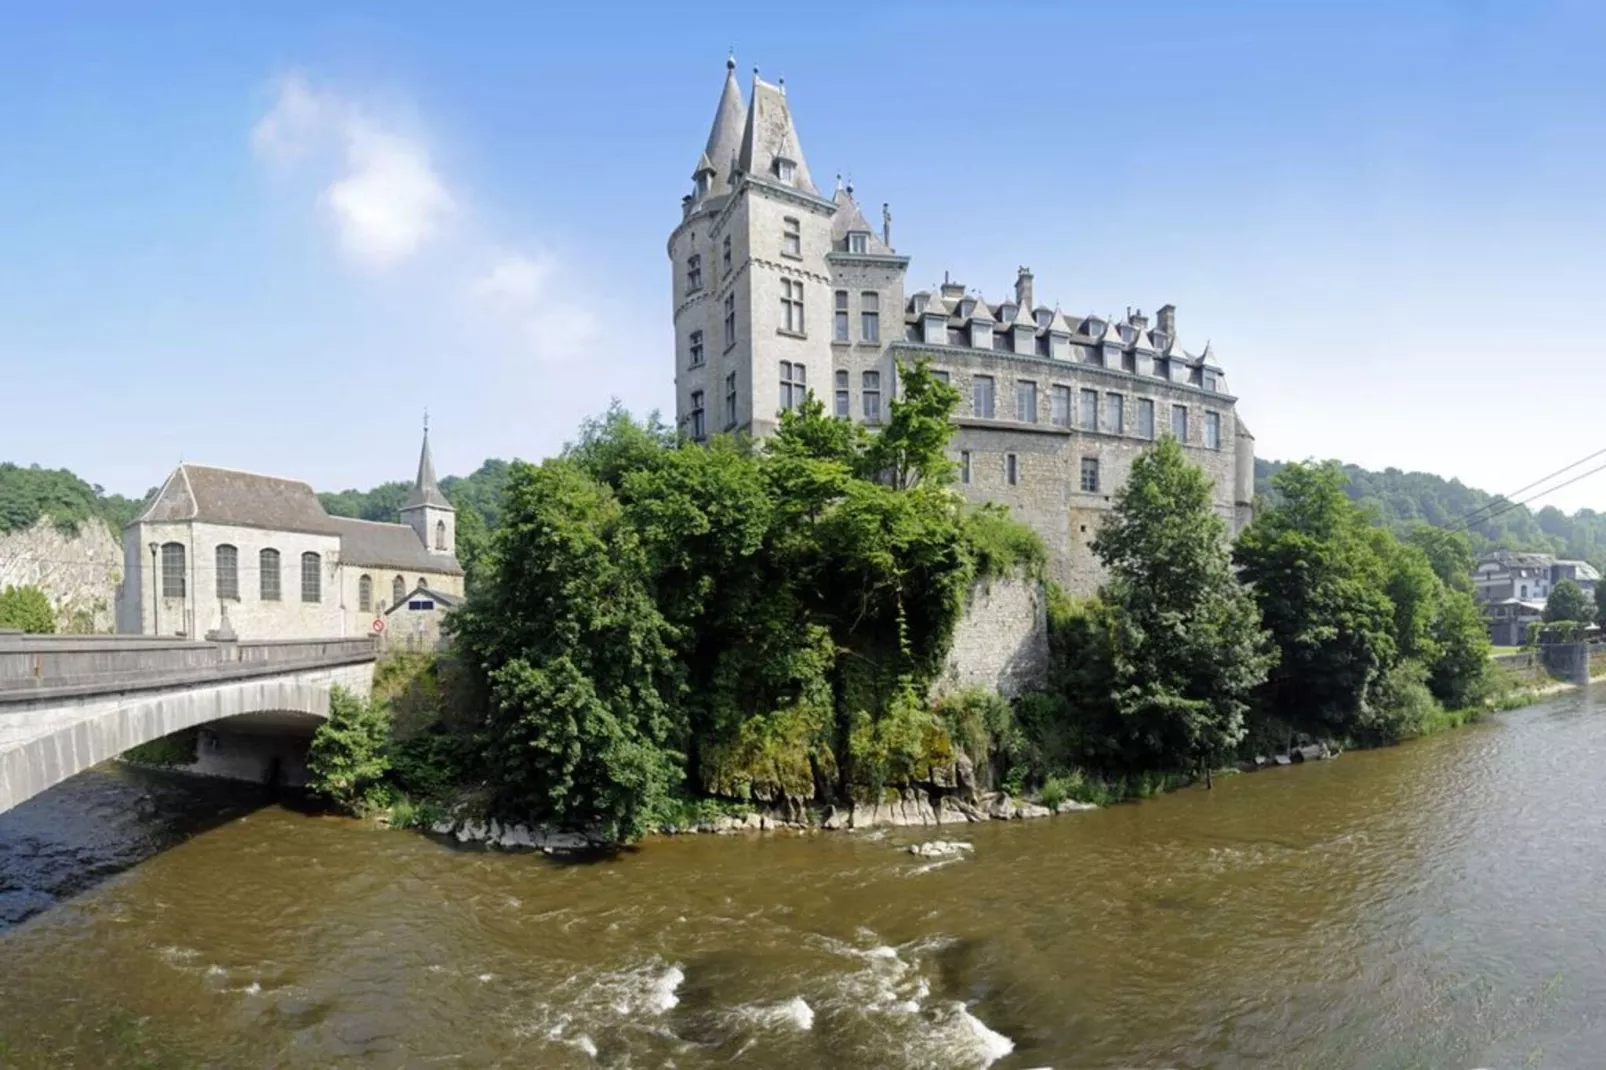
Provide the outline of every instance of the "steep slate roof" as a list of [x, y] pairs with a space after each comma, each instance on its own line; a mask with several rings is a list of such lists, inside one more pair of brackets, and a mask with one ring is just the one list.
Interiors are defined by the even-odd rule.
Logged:
[[702, 159], [699, 163], [698, 170], [702, 169], [705, 162], [712, 167], [714, 174], [710, 187], [710, 195], [722, 194], [730, 180], [740, 146], [746, 119], [746, 110], [735, 74], [735, 62], [733, 57], [727, 61], [727, 73]]
[[407, 608], [408, 602], [413, 596], [422, 594], [435, 602], [438, 608], [453, 608], [462, 600], [457, 596], [435, 590], [427, 586], [415, 588], [408, 592], [407, 596], [385, 610], [385, 617]]
[[426, 506], [449, 510], [454, 509], [438, 487], [426, 428], [423, 439], [418, 470], [414, 486], [402, 507], [403, 511]]
[[311, 487], [305, 482], [192, 464], [181, 464], [138, 520], [147, 522], [194, 521], [317, 534], [335, 534], [333, 526]]
[[431, 552], [420, 540], [414, 529], [406, 525], [331, 516], [329, 521], [340, 536], [342, 564], [458, 575], [463, 571], [453, 554]]
[[833, 250], [847, 251], [847, 237], [850, 232], [858, 231], [868, 233], [866, 252], [872, 255], [891, 255], [892, 251], [869, 225], [860, 208], [848, 190], [839, 188], [833, 198], [838, 207], [832, 221]]
[[746, 123], [738, 155], [738, 170], [750, 175], [776, 180], [773, 163], [776, 158], [790, 159], [795, 165], [794, 188], [820, 197], [819, 191], [812, 182], [784, 92], [778, 87], [762, 81], [755, 74], [751, 102], [746, 114]]

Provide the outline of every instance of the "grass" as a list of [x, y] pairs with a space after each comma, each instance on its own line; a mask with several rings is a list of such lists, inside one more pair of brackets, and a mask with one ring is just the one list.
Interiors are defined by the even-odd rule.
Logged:
[[1523, 653], [1525, 648], [1518, 646], [1492, 646], [1490, 652], [1491, 657], [1503, 656], [1507, 655]]

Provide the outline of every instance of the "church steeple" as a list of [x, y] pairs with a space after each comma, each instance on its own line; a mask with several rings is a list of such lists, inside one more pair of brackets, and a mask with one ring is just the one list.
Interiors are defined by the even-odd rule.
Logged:
[[440, 490], [437, 481], [428, 436], [428, 419], [426, 414], [425, 420], [423, 440], [414, 487], [403, 505], [404, 510], [427, 506], [450, 510], [452, 506]]
[[415, 484], [400, 510], [401, 521], [413, 529], [426, 548], [432, 552], [449, 555], [455, 553], [455, 510], [438, 486], [428, 435], [428, 418], [426, 413], [424, 424], [424, 433]]
[[733, 54], [726, 62], [727, 74], [705, 148], [693, 177], [698, 184], [696, 197], [700, 199], [706, 195], [720, 195], [726, 192], [737, 153], [740, 147], [747, 116], [742, 94], [735, 75], [735, 62]]

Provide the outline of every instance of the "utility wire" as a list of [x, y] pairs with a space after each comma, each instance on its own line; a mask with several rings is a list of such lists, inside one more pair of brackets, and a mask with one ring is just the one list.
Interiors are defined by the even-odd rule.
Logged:
[[[1519, 501], [1511, 502], [1495, 512], [1472, 522], [1481, 523], [1491, 521], [1515, 509], [1522, 507], [1528, 503], [1571, 485], [1593, 474], [1606, 470], [1606, 464], [1601, 464], [1561, 483]], [[1470, 525], [1459, 523], [1450, 531], [1464, 531]]]
[[[1508, 510], [1507, 508], [1483, 517], [1477, 515], [1505, 504], [1512, 504], [1512, 499], [1556, 477], [1589, 461], [1606, 454], [1605, 447], [1506, 495], [1496, 496], [1458, 520], [1452, 530], [1461, 530], [1476, 523], [1482, 523]], [[1552, 491], [1561, 488], [1556, 486]], [[1565, 483], [1560, 486], [1569, 485]]]

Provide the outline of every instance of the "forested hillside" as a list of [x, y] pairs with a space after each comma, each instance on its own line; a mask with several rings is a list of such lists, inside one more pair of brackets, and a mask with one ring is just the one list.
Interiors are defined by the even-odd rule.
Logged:
[[[502, 490], [507, 478], [509, 461], [488, 458], [474, 473], [466, 477], [448, 476], [440, 480], [440, 488], [459, 511], [473, 510], [492, 528], [499, 522]], [[369, 520], [394, 522], [412, 486], [408, 481], [386, 482], [365, 492], [353, 489], [318, 494], [329, 514]]]
[[[1461, 527], [1470, 516], [1475, 520], [1465, 528], [1477, 552], [1498, 548], [1543, 551], [1585, 560], [1606, 569], [1606, 515], [1585, 508], [1570, 516], [1549, 505], [1534, 512], [1525, 507], [1510, 508], [1496, 495], [1430, 474], [1391, 468], [1376, 472], [1345, 464], [1349, 498], [1374, 511], [1378, 522], [1400, 534], [1419, 521], [1441, 527]], [[1256, 459], [1256, 494], [1274, 504], [1276, 495], [1270, 484], [1271, 477], [1284, 467], [1284, 462]]]
[[114, 535], [137, 515], [143, 501], [106, 493], [99, 485], [91, 485], [69, 471], [44, 469], [37, 465], [24, 467], [11, 463], [0, 463], [0, 534], [22, 531], [32, 527], [41, 517], [48, 518], [62, 534], [76, 535], [82, 523], [93, 518], [103, 519]]

